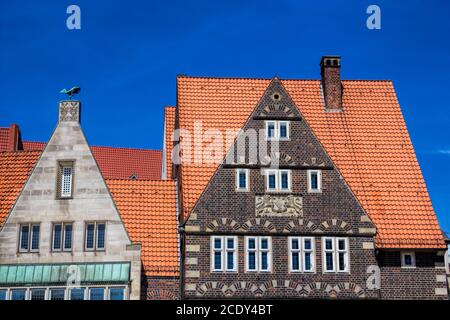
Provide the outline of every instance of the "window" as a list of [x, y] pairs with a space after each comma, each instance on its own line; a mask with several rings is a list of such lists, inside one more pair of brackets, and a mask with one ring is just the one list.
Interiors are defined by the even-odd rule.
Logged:
[[53, 239], [52, 250], [55, 251], [60, 251], [62, 250], [67, 251], [71, 251], [72, 247], [72, 224], [70, 223], [57, 223], [53, 225]]
[[290, 132], [290, 122], [288, 121], [266, 121], [266, 139], [269, 140], [289, 140]]
[[89, 251], [97, 250], [101, 251], [105, 249], [106, 226], [106, 224], [102, 222], [91, 222], [86, 224], [85, 237], [85, 249]]
[[59, 288], [54, 288], [50, 289], [50, 300], [65, 300], [65, 289]]
[[290, 237], [289, 240], [290, 262], [290, 272], [314, 272], [314, 264], [315, 260], [314, 249], [314, 238], [306, 237]]
[[36, 289], [31, 289], [30, 292], [31, 292], [30, 296], [30, 300], [45, 300], [45, 296], [46, 290], [45, 288], [40, 288]]
[[323, 260], [324, 272], [349, 272], [349, 259], [348, 238], [343, 238], [325, 237], [322, 244], [323, 246]]
[[401, 264], [402, 268], [415, 268], [416, 264], [415, 253], [413, 252], [402, 252], [401, 255]]
[[124, 300], [125, 298], [125, 288], [115, 287], [111, 287], [113, 288], [109, 288], [109, 300]]
[[307, 171], [308, 183], [308, 192], [312, 193], [313, 192], [321, 192], [322, 187], [321, 176], [321, 171], [319, 170], [309, 170]]
[[72, 198], [73, 194], [73, 187], [74, 161], [59, 161], [59, 167], [57, 181], [57, 199], [63, 199]]
[[246, 237], [246, 270], [249, 271], [261, 271], [259, 272], [271, 271], [271, 237]]
[[266, 173], [266, 191], [277, 192], [291, 191], [291, 170], [267, 170]]
[[2, 301], [6, 300], [7, 296], [7, 290], [5, 289], [0, 289], [0, 301]]
[[12, 289], [11, 292], [11, 300], [26, 300], [26, 289]]
[[24, 224], [20, 225], [19, 236], [19, 252], [35, 252], [39, 251], [40, 230], [40, 226], [37, 224]]
[[105, 299], [104, 295], [105, 291], [104, 288], [90, 288], [89, 291], [89, 300], [103, 300]]
[[249, 181], [249, 170], [247, 169], [237, 169], [236, 172], [236, 190], [248, 191]]
[[211, 239], [211, 271], [237, 271], [237, 237], [229, 236], [213, 236]]
[[70, 300], [84, 300], [85, 288], [72, 288], [74, 289], [70, 289]]

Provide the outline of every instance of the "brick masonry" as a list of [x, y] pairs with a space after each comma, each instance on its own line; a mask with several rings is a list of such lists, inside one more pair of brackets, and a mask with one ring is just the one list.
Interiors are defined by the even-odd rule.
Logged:
[[150, 277], [143, 275], [141, 282], [141, 300], [178, 300], [180, 296], [179, 286], [180, 282], [179, 277], [172, 277], [154, 276]]

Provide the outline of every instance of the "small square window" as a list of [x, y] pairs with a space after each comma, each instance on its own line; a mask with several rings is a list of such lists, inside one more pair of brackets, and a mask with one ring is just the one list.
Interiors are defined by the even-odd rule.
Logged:
[[54, 288], [50, 289], [50, 300], [65, 300], [65, 289], [59, 288]]
[[30, 296], [30, 300], [45, 300], [45, 297], [46, 289], [42, 288], [37, 288], [39, 289], [31, 289], [30, 292], [31, 292]]
[[85, 296], [84, 298], [85, 292], [85, 288], [72, 288], [74, 289], [70, 289], [70, 300], [85, 300]]
[[12, 289], [11, 292], [11, 300], [26, 300], [26, 289]]
[[89, 300], [104, 300], [105, 289], [103, 288], [90, 288], [89, 291]]
[[402, 252], [401, 255], [401, 264], [402, 268], [414, 268], [416, 267], [416, 263], [415, 254], [414, 252]]
[[0, 289], [0, 301], [2, 301], [6, 300], [7, 296], [7, 290], [5, 289]]
[[110, 288], [109, 289], [109, 300], [124, 300], [125, 298], [125, 289], [120, 287], [112, 287]]

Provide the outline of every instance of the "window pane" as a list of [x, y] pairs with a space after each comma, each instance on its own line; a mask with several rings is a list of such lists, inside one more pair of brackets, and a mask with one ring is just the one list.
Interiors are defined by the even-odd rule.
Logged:
[[54, 250], [58, 250], [61, 249], [62, 241], [62, 225], [60, 224], [56, 224], [54, 225], [53, 236], [53, 248]]
[[345, 253], [339, 253], [338, 257], [339, 263], [339, 269], [340, 271], [344, 271], [346, 269], [345, 262]]
[[214, 252], [214, 270], [221, 270], [222, 268], [222, 253], [220, 252]]
[[68, 224], [64, 225], [64, 249], [71, 249], [72, 247], [72, 224]]
[[286, 172], [282, 172], [281, 175], [281, 188], [283, 189], [287, 189], [289, 188], [288, 181], [288, 173]]
[[27, 225], [23, 225], [25, 226], [21, 226], [21, 238], [20, 236], [21, 241], [20, 245], [20, 249], [24, 250], [28, 250], [29, 238], [29, 226]]
[[75, 289], [71, 289], [70, 294], [70, 299], [73, 300], [84, 300], [84, 288], [73, 288]]
[[62, 170], [61, 192], [61, 195], [67, 197], [67, 196], [71, 196], [71, 191], [72, 171], [72, 167], [63, 167]]
[[124, 292], [124, 288], [109, 288], [109, 299], [112, 300], [124, 300], [125, 297]]
[[268, 239], [266, 238], [262, 238], [261, 241], [261, 249], [268, 249]]
[[304, 252], [305, 258], [304, 267], [305, 271], [311, 271], [312, 269], [311, 257], [311, 253], [310, 252], [306, 252], [305, 254]]
[[268, 253], [266, 252], [262, 252], [261, 255], [261, 270], [268, 270]]
[[412, 258], [410, 254], [405, 254], [404, 257], [404, 265], [408, 266], [412, 265]]
[[51, 289], [50, 292], [50, 300], [64, 300], [65, 293], [65, 289]]
[[246, 186], [246, 172], [242, 171], [240, 171], [239, 174], [239, 188], [244, 188], [245, 190]]
[[255, 270], [256, 268], [256, 253], [254, 252], [249, 252], [248, 255], [248, 269], [251, 270]]
[[7, 290], [5, 289], [1, 289], [0, 292], [0, 301], [6, 300], [6, 298]]
[[26, 296], [26, 290], [24, 289], [14, 289], [12, 290], [11, 291], [11, 300], [25, 300]]
[[101, 224], [97, 224], [97, 248], [99, 249], [103, 249], [105, 246], [105, 224], [103, 223]]
[[104, 300], [104, 288], [91, 288], [90, 291], [90, 300]]
[[31, 248], [33, 250], [38, 250], [39, 248], [39, 241], [40, 231], [40, 227], [39, 225], [35, 225], [33, 226], [32, 227], [32, 231]]
[[273, 138], [274, 136], [275, 128], [275, 124], [273, 123], [269, 123], [267, 126], [267, 135], [269, 138]]
[[299, 253], [297, 252], [293, 252], [292, 255], [292, 270], [297, 271], [298, 271], [300, 267], [299, 264]]
[[325, 242], [325, 248], [328, 250], [332, 250], [333, 248], [332, 239], [326, 239]]
[[94, 233], [95, 225], [93, 224], [87, 224], [86, 229], [86, 248], [89, 249], [93, 249], [94, 247]]
[[280, 138], [287, 138], [287, 123], [282, 123], [284, 122], [280, 123]]
[[276, 178], [275, 174], [269, 174], [268, 181], [269, 186], [267, 187], [270, 189], [275, 189], [276, 187]]
[[256, 240], [255, 238], [252, 238], [248, 239], [248, 248], [251, 249], [255, 249], [256, 247]]
[[295, 250], [298, 249], [299, 249], [299, 243], [298, 239], [291, 239], [291, 248]]
[[334, 269], [333, 262], [333, 254], [331, 252], [327, 252], [329, 253], [326, 253], [326, 270], [328, 271], [332, 271]]
[[312, 248], [312, 244], [311, 239], [304, 239], [304, 249], [307, 250], [311, 250]]
[[32, 289], [31, 292], [31, 300], [45, 300], [45, 293], [46, 289]]
[[222, 239], [220, 238], [214, 238], [214, 248], [217, 249], [221, 249], [222, 245]]
[[227, 270], [233, 270], [234, 268], [234, 253], [232, 252], [227, 252]]
[[234, 249], [234, 238], [228, 238], [227, 241], [227, 248], [230, 249]]
[[317, 172], [311, 172], [310, 176], [310, 180], [311, 186], [309, 187], [313, 190], [317, 190], [318, 188], [318, 176]]
[[344, 239], [339, 239], [338, 242], [338, 249], [341, 250], [345, 250], [346, 248], [346, 244]]

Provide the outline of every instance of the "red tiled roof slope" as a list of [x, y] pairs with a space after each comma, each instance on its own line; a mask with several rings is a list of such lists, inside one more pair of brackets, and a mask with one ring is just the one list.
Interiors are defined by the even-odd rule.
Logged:
[[[324, 112], [323, 100], [319, 80], [281, 80], [308, 123], [321, 142], [343, 176], [377, 227], [376, 243], [379, 248], [429, 248], [444, 247], [444, 242], [406, 126], [391, 81], [342, 81], [344, 92], [342, 113]], [[222, 131], [241, 128], [263, 94], [269, 83], [270, 79], [212, 78], [178, 77], [177, 84], [179, 127], [193, 132], [194, 122], [202, 120], [202, 130], [215, 129]], [[183, 205], [183, 216], [186, 218], [217, 168], [217, 165], [182, 164], [181, 170]]]
[[164, 131], [165, 141], [165, 157], [166, 165], [167, 179], [172, 179], [172, 158], [173, 140], [173, 136], [175, 128], [175, 114], [176, 108], [170, 106], [165, 108], [164, 113], [164, 127], [165, 133]]
[[0, 150], [7, 150], [8, 146], [9, 136], [10, 129], [8, 128], [0, 128]]
[[[96, 146], [92, 146], [91, 149], [94, 156], [105, 179], [129, 179], [132, 175], [136, 175], [137, 179], [161, 179], [162, 151], [158, 150], [153, 150], [111, 147]], [[23, 141], [24, 150], [43, 150], [46, 144], [42, 142]]]
[[142, 261], [144, 265], [146, 275], [151, 276], [177, 276], [179, 271], [178, 260], [178, 242], [176, 208], [176, 193], [174, 180], [106, 180], [107, 184], [112, 194], [121, 216], [131, 237], [134, 242], [140, 242], [142, 245]]

